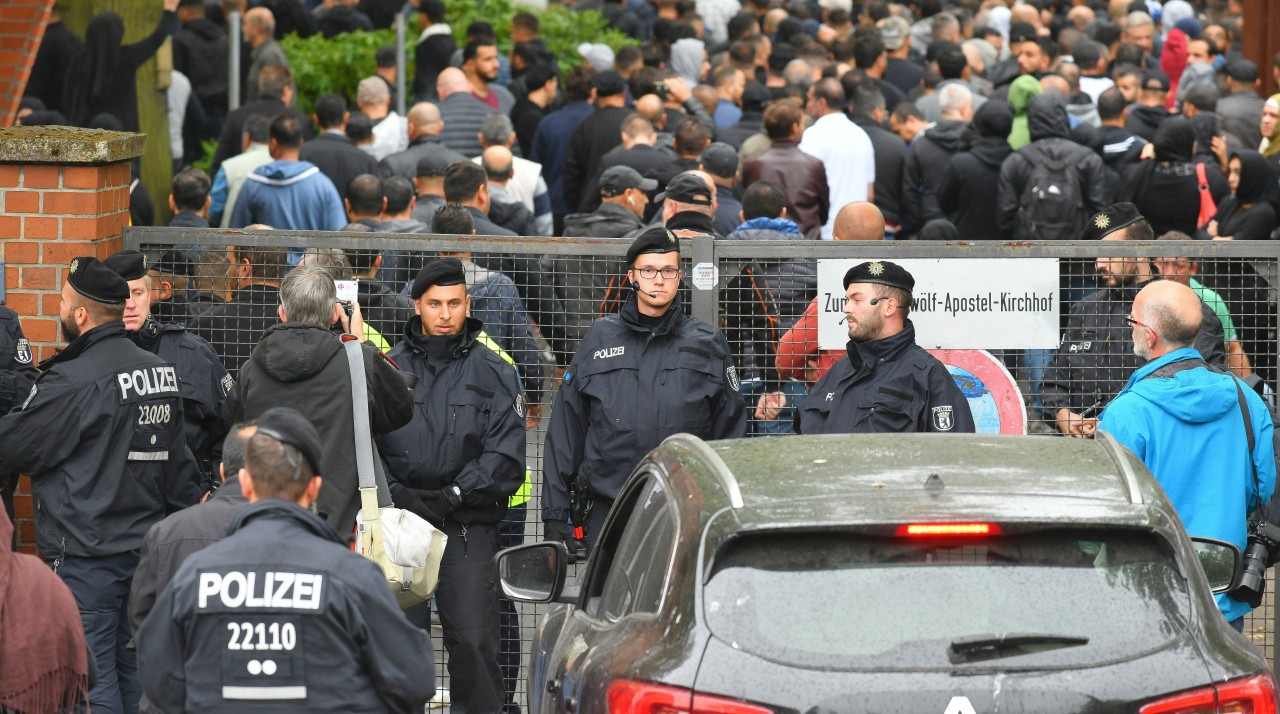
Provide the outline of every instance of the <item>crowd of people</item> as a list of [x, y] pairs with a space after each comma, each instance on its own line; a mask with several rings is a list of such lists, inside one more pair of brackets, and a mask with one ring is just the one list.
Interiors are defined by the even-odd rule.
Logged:
[[[471, 23], [459, 47], [440, 0], [269, 0], [259, 3], [164, 0], [164, 15], [148, 39], [125, 46], [118, 16], [95, 17], [82, 42], [53, 16], [28, 86], [20, 122], [137, 129], [133, 74], [167, 37], [173, 36], [171, 227], [464, 236], [555, 236], [627, 239], [626, 259], [559, 253], [554, 255], [184, 244], [154, 256], [132, 251], [73, 261], [62, 289], [63, 350], [37, 367], [14, 314], [0, 314], [0, 407], [0, 468], [32, 476], [38, 548], [76, 597], [85, 639], [37, 673], [105, 711], [212, 709], [229, 700], [305, 700], [309, 709], [414, 708], [435, 693], [427, 606], [398, 615], [384, 583], [341, 546], [356, 525], [355, 430], [343, 336], [362, 342], [373, 438], [389, 485], [386, 503], [418, 514], [449, 535], [435, 606], [448, 648], [452, 708], [468, 712], [518, 711], [519, 618], [492, 583], [492, 555], [523, 540], [529, 514], [572, 553], [591, 548], [626, 476], [643, 455], [674, 432], [716, 439], [760, 434], [975, 430], [967, 400], [940, 362], [914, 342], [912, 274], [890, 262], [863, 262], [844, 275], [847, 350], [819, 350], [816, 262], [804, 255], [753, 261], [726, 277], [718, 326], [689, 317], [679, 239], [796, 240], [1270, 240], [1280, 211], [1280, 96], [1260, 97], [1260, 67], [1240, 54], [1241, 9], [1229, 0], [964, 1], [578, 0], [637, 41], [620, 49], [583, 43], [580, 65], [565, 70], [540, 37], [536, 13], [515, 14], [505, 54], [488, 22]], [[1090, 438], [1143, 361], [1175, 352], [1250, 381], [1264, 394], [1276, 382], [1275, 310], [1266, 278], [1240, 262], [1100, 257], [1089, 277], [1066, 274], [1062, 347], [1005, 356], [1026, 369], [1033, 418], [1064, 435]], [[406, 115], [396, 112], [396, 50], [383, 47], [353, 96], [319, 95], [304, 115], [280, 36], [386, 28], [399, 11], [420, 15]], [[1143, 302], [1171, 306], [1177, 338], [1136, 349]], [[538, 425], [549, 406], [540, 502], [533, 502], [525, 433]], [[227, 55], [242, 51], [244, 105], [228, 109]], [[22, 691], [0, 674], [0, 708], [56, 700]], [[253, 580], [283, 584], [286, 606], [255, 606]], [[344, 652], [318, 661], [264, 635], [288, 630], [309, 648]], [[133, 224], [149, 225], [155, 213], [135, 179]], [[226, 17], [241, 11], [244, 48], [228, 47]], [[190, 167], [207, 138], [218, 138], [209, 172]], [[355, 300], [339, 299], [335, 281], [357, 280]], [[1243, 536], [1217, 522], [1206, 529], [1243, 545]], [[253, 640], [275, 658], [240, 653]]]

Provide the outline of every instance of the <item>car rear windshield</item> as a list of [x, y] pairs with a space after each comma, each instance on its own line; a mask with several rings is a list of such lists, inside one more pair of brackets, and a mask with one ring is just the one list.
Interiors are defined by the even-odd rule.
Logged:
[[723, 641], [764, 658], [802, 666], [851, 669], [926, 669], [980, 667], [1063, 667], [1134, 656], [1161, 646], [1186, 629], [1191, 599], [1168, 542], [1153, 534], [1135, 531], [1052, 531], [958, 539], [875, 537], [845, 533], [768, 534], [737, 538], [719, 552], [704, 597], [705, 618], [712, 632]]

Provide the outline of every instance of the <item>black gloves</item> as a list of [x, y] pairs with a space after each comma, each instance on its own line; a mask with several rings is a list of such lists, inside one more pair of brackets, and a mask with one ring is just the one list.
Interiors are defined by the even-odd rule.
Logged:
[[461, 498], [454, 485], [445, 489], [433, 490], [424, 490], [409, 488], [399, 484], [391, 484], [390, 489], [393, 503], [399, 508], [413, 512], [429, 522], [438, 529], [442, 529], [446, 515], [454, 510], [461, 502]]
[[568, 551], [572, 563], [586, 558], [585, 543], [575, 538], [572, 527], [566, 521], [548, 520], [544, 522], [544, 541], [563, 541]]

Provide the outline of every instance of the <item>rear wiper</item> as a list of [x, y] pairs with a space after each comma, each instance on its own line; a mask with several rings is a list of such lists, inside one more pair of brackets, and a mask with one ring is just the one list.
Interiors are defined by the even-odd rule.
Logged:
[[1005, 633], [1001, 634], [982, 634], [955, 638], [951, 641], [949, 649], [952, 661], [969, 661], [983, 659], [992, 659], [1019, 654], [1024, 654], [1028, 648], [1033, 648], [1037, 651], [1084, 645], [1090, 641], [1088, 637], [1040, 633]]

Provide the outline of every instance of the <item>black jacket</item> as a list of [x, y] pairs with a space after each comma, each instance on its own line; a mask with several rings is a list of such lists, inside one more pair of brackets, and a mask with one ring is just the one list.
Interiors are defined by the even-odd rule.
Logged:
[[[213, 712], [217, 711], [418, 712], [435, 691], [434, 660], [428, 633], [407, 623], [380, 570], [371, 560], [350, 551], [343, 539], [318, 517], [292, 503], [268, 498], [243, 509], [226, 538], [188, 557], [136, 634], [140, 681], [149, 700], [167, 712]], [[232, 687], [239, 690], [234, 699], [225, 698]]]
[[39, 372], [34, 365], [34, 352], [29, 341], [24, 336], [17, 313], [9, 308], [0, 306], [0, 415], [6, 414], [17, 404], [26, 398], [34, 381], [39, 377]]
[[38, 97], [44, 102], [48, 110], [58, 111], [66, 114], [63, 103], [63, 86], [69, 64], [84, 47], [83, 41], [60, 21], [48, 24], [39, 45], [24, 92], [24, 97]]
[[1007, 240], [1008, 236], [1000, 231], [997, 221], [998, 182], [1002, 163], [1013, 151], [1004, 137], [978, 139], [971, 148], [952, 157], [939, 186], [937, 196], [939, 207], [945, 215], [956, 227], [962, 240]]
[[[315, 504], [318, 512], [341, 533], [351, 533], [360, 504], [355, 456], [354, 424], [349, 367], [339, 336], [317, 325], [290, 323], [271, 326], [253, 350], [252, 359], [245, 364], [227, 406], [230, 423], [256, 418], [268, 408], [289, 404], [307, 416], [317, 428], [324, 446], [320, 468], [325, 480]], [[373, 345], [362, 343], [369, 402], [370, 426], [374, 435], [383, 434], [407, 424], [412, 414], [412, 400], [405, 377]]]
[[545, 443], [542, 515], [544, 521], [567, 521], [569, 514], [568, 486], [575, 481], [585, 482], [590, 495], [613, 500], [641, 457], [671, 435], [685, 431], [707, 440], [744, 437], [747, 417], [739, 390], [740, 382], [725, 338], [711, 326], [684, 314], [679, 296], [657, 322], [641, 318], [635, 295], [631, 294], [620, 312], [598, 320], [581, 343], [556, 396]]
[[1040, 240], [1030, 218], [1020, 210], [1023, 191], [1033, 176], [1034, 166], [1048, 160], [1057, 161], [1076, 168], [1082, 205], [1078, 207], [1072, 236], [1079, 236], [1088, 217], [1110, 204], [1102, 159], [1093, 151], [1070, 140], [1066, 109], [1051, 95], [1040, 95], [1032, 99], [1028, 109], [1028, 128], [1033, 143], [1007, 156], [1001, 167], [998, 191], [998, 223], [1001, 233], [1014, 241]]
[[129, 615], [131, 625], [135, 633], [149, 613], [157, 598], [188, 556], [226, 537], [230, 527], [249, 503], [243, 494], [238, 475], [228, 473], [228, 480], [204, 502], [174, 513], [150, 528], [143, 541], [137, 568], [134, 574], [129, 596]]
[[248, 360], [254, 347], [268, 328], [278, 323], [279, 289], [273, 286], [254, 284], [236, 291], [229, 302], [218, 304], [196, 318], [189, 326], [193, 332], [208, 342], [217, 351], [229, 373], [235, 377], [243, 364]]
[[655, 191], [660, 192], [664, 190], [667, 181], [678, 172], [673, 169], [678, 158], [673, 151], [644, 144], [637, 144], [629, 149], [619, 145], [602, 156], [588, 184], [584, 187], [580, 202], [575, 206], [570, 206], [585, 214], [592, 211], [602, 204], [599, 187], [599, 180], [605, 170], [614, 166], [627, 166], [633, 168], [644, 177], [657, 180], [659, 184]]
[[[393, 176], [400, 176], [413, 183], [416, 179], [418, 162], [423, 158], [434, 155], [447, 163], [467, 160], [463, 155], [444, 146], [436, 137], [423, 135], [415, 138], [405, 150], [387, 156], [377, 163], [377, 175], [383, 179]], [[423, 222], [429, 224], [429, 220]]]
[[404, 369], [419, 378], [413, 390], [413, 418], [406, 426], [378, 436], [378, 445], [391, 482], [416, 490], [439, 490], [455, 484], [461, 491], [462, 503], [448, 518], [462, 524], [499, 522], [506, 512], [509, 497], [523, 484], [525, 468], [525, 409], [515, 368], [476, 340], [483, 326], [478, 319], [468, 318], [461, 335], [425, 336], [419, 319], [406, 320], [403, 339], [388, 355]]
[[42, 373], [22, 405], [0, 420], [0, 450], [7, 468], [30, 475], [35, 505], [36, 547], [48, 559], [105, 556], [137, 550], [148, 528], [169, 513], [191, 505], [199, 499], [199, 472], [183, 435], [183, 404], [175, 367], [129, 342], [122, 322], [111, 322], [86, 331], [55, 356], [40, 364]]
[[753, 135], [763, 133], [763, 113], [756, 111], [744, 111], [738, 122], [731, 126], [720, 129], [716, 134], [717, 140], [728, 144], [739, 150], [744, 142]]
[[1153, 141], [1157, 130], [1162, 121], [1172, 115], [1163, 105], [1154, 107], [1139, 105], [1130, 108], [1125, 128], [1129, 131], [1147, 141]]
[[593, 212], [569, 214], [565, 219], [564, 235], [572, 237], [621, 238], [644, 226], [643, 221], [627, 208], [613, 203], [601, 203]]
[[968, 148], [973, 137], [968, 122], [953, 120], [942, 120], [928, 128], [907, 147], [902, 178], [902, 220], [911, 232], [917, 232], [929, 221], [945, 217], [938, 204], [937, 192], [943, 178], [944, 170], [954, 155]]
[[176, 367], [184, 407], [184, 431], [187, 444], [206, 478], [202, 490], [207, 490], [216, 475], [216, 470], [221, 458], [222, 444], [229, 428], [224, 411], [225, 403], [234, 385], [234, 381], [209, 343], [179, 325], [161, 324], [149, 318], [139, 331], [128, 333], [135, 344]]
[[193, 91], [199, 98], [206, 112], [214, 116], [223, 116], [227, 112], [229, 87], [228, 74], [228, 37], [225, 30], [206, 18], [202, 17], [185, 22], [173, 38], [173, 67], [188, 77]]
[[852, 122], [866, 132], [872, 143], [875, 163], [874, 203], [881, 211], [887, 224], [901, 224], [902, 177], [907, 153], [906, 143], [897, 135], [869, 119], [854, 117]]
[[378, 161], [369, 154], [359, 148], [345, 136], [327, 132], [323, 132], [312, 139], [304, 143], [299, 152], [299, 159], [313, 163], [332, 181], [340, 196], [345, 198], [348, 184], [355, 177], [364, 174], [376, 174], [378, 170]]
[[[1065, 333], [1045, 372], [1042, 384], [1042, 396], [1047, 419], [1052, 420], [1059, 408], [1067, 408], [1087, 418], [1096, 418], [1125, 385], [1130, 377], [1145, 361], [1133, 353], [1132, 329], [1126, 322], [1136, 296], [1145, 283], [1133, 285], [1104, 288], [1094, 292], [1072, 306]], [[1202, 301], [1202, 324], [1194, 345], [1208, 363], [1223, 367], [1225, 359], [1222, 323]]]
[[1099, 128], [1099, 132], [1103, 145], [1103, 159], [1105, 164], [1123, 179], [1130, 170], [1139, 163], [1142, 148], [1149, 142], [1126, 129], [1118, 127], [1105, 125]]
[[[570, 208], [576, 207], [580, 210], [590, 210], [588, 191], [592, 180], [599, 168], [602, 158], [612, 149], [621, 144], [621, 124], [632, 113], [630, 109], [623, 107], [603, 107], [596, 109], [575, 127], [567, 144], [563, 160], [563, 193]], [[580, 201], [576, 206], [571, 201]]]
[[304, 140], [309, 140], [315, 135], [311, 119], [293, 108], [285, 106], [280, 99], [263, 98], [230, 111], [227, 115], [209, 171], [210, 177], [215, 176], [223, 161], [241, 153], [243, 149], [243, 135], [245, 122], [249, 117], [257, 115], [272, 118], [281, 114], [286, 114], [295, 118], [301, 123]]
[[437, 99], [436, 84], [440, 71], [450, 66], [452, 56], [458, 47], [446, 25], [446, 32], [430, 35], [416, 44], [414, 53], [415, 73], [413, 88], [414, 95], [419, 102]]
[[399, 334], [406, 320], [414, 314], [414, 303], [408, 296], [397, 293], [390, 287], [379, 280], [360, 279], [357, 284], [358, 298], [364, 320], [371, 325], [390, 342]]
[[973, 433], [975, 424], [966, 398], [943, 364], [915, 343], [914, 325], [908, 320], [903, 331], [893, 336], [865, 343], [848, 342], [847, 356], [838, 361], [814, 386], [797, 410], [794, 431], [799, 434], [925, 432]]

